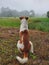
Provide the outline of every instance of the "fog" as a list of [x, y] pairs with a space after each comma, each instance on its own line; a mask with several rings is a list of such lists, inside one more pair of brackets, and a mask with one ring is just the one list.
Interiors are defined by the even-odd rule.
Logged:
[[4, 8], [8, 7], [13, 10], [14, 9], [15, 11], [15, 9], [19, 11], [26, 10], [31, 11], [29, 10], [34, 10], [36, 14], [37, 13], [42, 14], [47, 12], [48, 10], [49, 12], [49, 0], [0, 0], [0, 9], [2, 7], [6, 7]]

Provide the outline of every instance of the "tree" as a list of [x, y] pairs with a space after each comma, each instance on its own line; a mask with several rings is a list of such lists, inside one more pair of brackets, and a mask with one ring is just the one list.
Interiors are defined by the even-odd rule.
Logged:
[[30, 16], [33, 17], [35, 16], [35, 13], [32, 9], [30, 12]]
[[47, 17], [49, 18], [49, 10], [47, 13]]
[[35, 15], [35, 13], [32, 9], [31, 11], [25, 10], [20, 12], [16, 10], [11, 10], [11, 9], [7, 7], [7, 8], [2, 7], [1, 9], [0, 16], [1, 17], [14, 17], [25, 16], [29, 16], [34, 17]]
[[29, 16], [29, 12], [26, 10], [22, 11], [19, 13], [19, 16]]

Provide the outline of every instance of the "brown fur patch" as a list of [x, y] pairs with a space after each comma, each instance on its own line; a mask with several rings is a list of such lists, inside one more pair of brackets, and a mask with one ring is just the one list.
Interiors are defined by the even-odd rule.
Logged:
[[[24, 43], [24, 47], [23, 51], [25, 52], [29, 52], [31, 46], [29, 42], [29, 34], [27, 30], [20, 32], [20, 41]], [[22, 37], [23, 35], [23, 39], [22, 41]]]

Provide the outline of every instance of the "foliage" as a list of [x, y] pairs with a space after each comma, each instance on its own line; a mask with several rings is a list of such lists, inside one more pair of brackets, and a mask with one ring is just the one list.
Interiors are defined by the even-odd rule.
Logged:
[[30, 54], [30, 58], [31, 56], [34, 61], [37, 57], [37, 56], [31, 53]]
[[47, 17], [49, 18], [49, 10], [47, 13]]
[[[18, 12], [20, 11], [15, 10], [11, 10], [11, 9], [7, 7], [7, 8], [2, 7], [1, 9], [0, 16], [1, 17], [12, 17], [25, 16], [34, 16], [35, 14], [35, 13], [32, 9], [31, 11], [25, 10]], [[31, 14], [30, 15], [30, 13], [31, 13]]]

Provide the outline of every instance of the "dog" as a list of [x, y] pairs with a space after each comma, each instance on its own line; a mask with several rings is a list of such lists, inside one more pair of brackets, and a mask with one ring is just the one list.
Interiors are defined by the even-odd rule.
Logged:
[[27, 19], [28, 21], [28, 17], [20, 17], [21, 22], [19, 35], [20, 36], [20, 40], [18, 40], [17, 47], [21, 54], [22, 53], [23, 54], [23, 58], [22, 58], [18, 56], [16, 56], [16, 59], [22, 64], [27, 63], [29, 54], [29, 52], [33, 53], [33, 44], [30, 40], [29, 42], [29, 35], [28, 24]]

